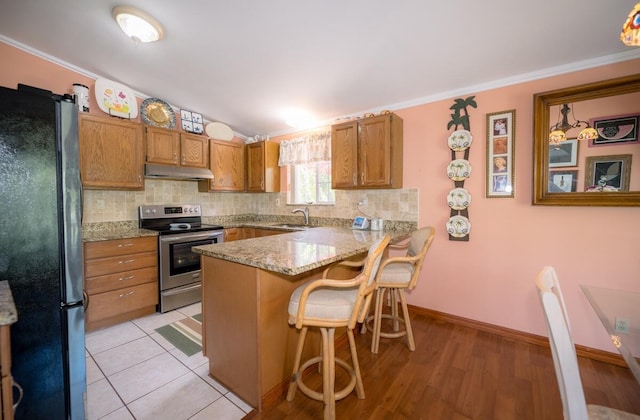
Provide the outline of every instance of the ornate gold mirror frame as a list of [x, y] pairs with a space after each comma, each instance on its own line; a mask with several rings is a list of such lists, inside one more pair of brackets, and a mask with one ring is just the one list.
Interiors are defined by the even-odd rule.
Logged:
[[[598, 206], [640, 206], [640, 187], [630, 191], [608, 192], [583, 192], [584, 189], [574, 192], [550, 192], [549, 143], [549, 136], [550, 128], [555, 122], [556, 115], [550, 115], [550, 109], [565, 104], [577, 104], [579, 108], [580, 102], [631, 94], [640, 92], [640, 75], [634, 75], [541, 93], [534, 95], [534, 122], [533, 179], [534, 183], [533, 194], [533, 205]], [[636, 186], [640, 175], [640, 144], [633, 144], [638, 150], [637, 158], [631, 164], [631, 176]], [[588, 140], [581, 140], [581, 148], [589, 147]], [[608, 151], [601, 153], [615, 155], [615, 146], [611, 146], [613, 152]], [[629, 112], [640, 113], [640, 109], [637, 107]], [[577, 176], [584, 177], [583, 172]], [[578, 159], [585, 160], [578, 155]], [[583, 163], [582, 169], [586, 169]], [[604, 111], [604, 115], [609, 115]]]

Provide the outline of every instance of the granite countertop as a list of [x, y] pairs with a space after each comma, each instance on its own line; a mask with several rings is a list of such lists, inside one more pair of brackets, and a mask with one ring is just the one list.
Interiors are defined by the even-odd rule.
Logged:
[[0, 281], [0, 326], [8, 325], [14, 323], [18, 320], [17, 311], [13, 299], [8, 280]]
[[410, 234], [411, 230], [364, 231], [335, 227], [318, 227], [283, 234], [194, 247], [193, 251], [202, 255], [217, 258], [288, 275], [297, 275], [350, 257], [367, 251], [372, 243], [386, 234], [390, 234], [392, 242], [399, 241], [405, 238]]
[[83, 242], [92, 242], [108, 240], [112, 240], [133, 238], [153, 236], [158, 236], [158, 232], [139, 228], [137, 221], [127, 221], [123, 222], [106, 222], [83, 225], [82, 236]]

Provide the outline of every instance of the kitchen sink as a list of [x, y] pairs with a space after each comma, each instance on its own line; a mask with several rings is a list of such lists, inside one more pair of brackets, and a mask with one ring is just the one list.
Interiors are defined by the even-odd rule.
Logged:
[[285, 228], [298, 229], [307, 229], [312, 227], [312, 226], [301, 224], [282, 223], [280, 224], [274, 224], [273, 226]]

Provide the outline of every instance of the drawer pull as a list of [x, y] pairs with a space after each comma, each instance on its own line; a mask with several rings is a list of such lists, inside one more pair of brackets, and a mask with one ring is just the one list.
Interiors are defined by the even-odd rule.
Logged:
[[131, 275], [129, 276], [125, 277], [121, 277], [117, 280], [121, 281], [130, 280], [135, 278], [135, 275]]
[[129, 296], [134, 294], [135, 292], [136, 291], [131, 291], [125, 294], [120, 294], [119, 297], [121, 298]]
[[118, 262], [120, 264], [127, 264], [131, 263], [135, 261], [135, 259], [131, 259], [127, 260], [123, 260]]
[[117, 246], [118, 248], [129, 247], [133, 246], [133, 243], [126, 243], [124, 244], [118, 244]]

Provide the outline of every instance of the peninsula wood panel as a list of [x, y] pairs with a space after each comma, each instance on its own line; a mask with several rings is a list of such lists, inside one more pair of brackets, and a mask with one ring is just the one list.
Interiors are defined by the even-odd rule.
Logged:
[[[288, 324], [288, 302], [292, 291], [306, 280], [321, 277], [322, 270], [318, 269], [300, 276], [288, 276], [224, 260], [202, 256], [203, 282], [203, 354], [209, 358], [209, 373], [216, 379], [249, 404], [261, 410], [265, 396], [273, 389], [287, 382], [291, 374], [298, 333], [296, 329]], [[307, 358], [320, 347], [317, 342], [305, 346]]]

